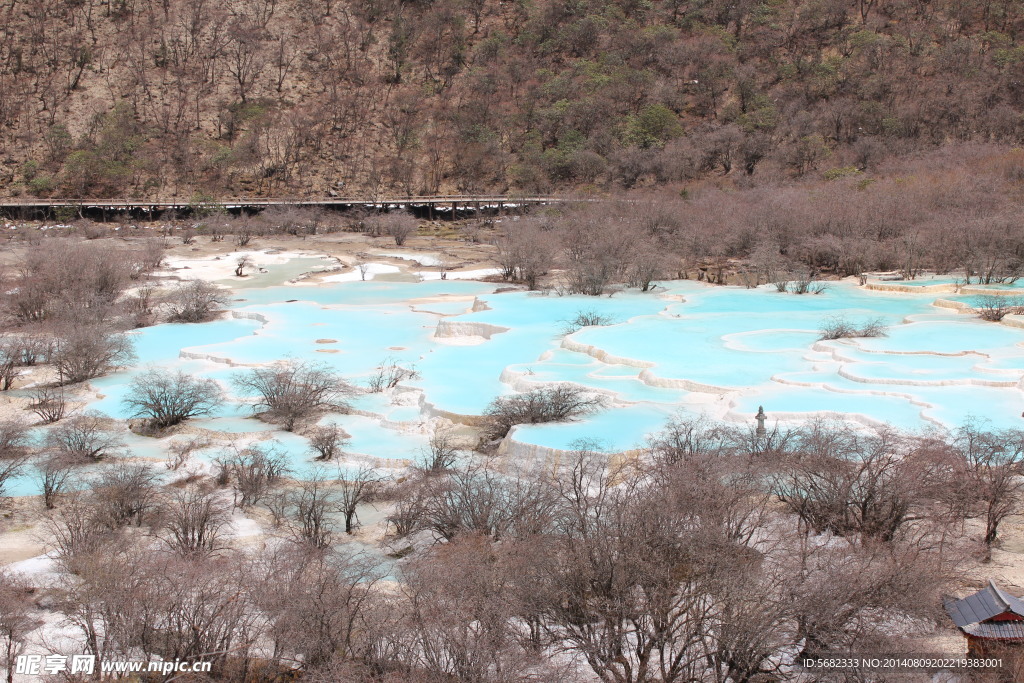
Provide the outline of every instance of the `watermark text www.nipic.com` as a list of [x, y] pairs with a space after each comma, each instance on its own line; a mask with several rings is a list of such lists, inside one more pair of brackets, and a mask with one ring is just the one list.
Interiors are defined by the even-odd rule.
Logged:
[[101, 661], [97, 667], [96, 655], [21, 655], [16, 658], [15, 673], [32, 676], [47, 674], [53, 675], [61, 673], [79, 674], [110, 673], [158, 673], [164, 675], [175, 673], [210, 673], [212, 662], [195, 662], [174, 660], [150, 661]]

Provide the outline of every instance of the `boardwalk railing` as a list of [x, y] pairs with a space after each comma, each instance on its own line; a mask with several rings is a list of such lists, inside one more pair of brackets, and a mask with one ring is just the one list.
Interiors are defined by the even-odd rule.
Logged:
[[113, 199], [23, 198], [0, 198], [0, 217], [31, 219], [65, 218], [70, 210], [79, 216], [105, 220], [112, 215], [129, 214], [142, 219], [156, 218], [169, 211], [185, 215], [220, 210], [239, 212], [257, 212], [274, 207], [317, 208], [340, 210], [359, 208], [374, 210], [406, 210], [432, 219], [436, 217], [451, 218], [488, 212], [500, 213], [532, 206], [594, 200], [550, 196], [479, 195], [439, 195], [433, 196], [336, 197], [314, 198], [278, 198], [250, 197], [211, 199], [162, 198], [158, 199], [131, 198]]
[[300, 198], [232, 198], [209, 200], [177, 198], [169, 199], [76, 199], [54, 198], [0, 198], [0, 208], [65, 208], [148, 209], [164, 210], [173, 209], [192, 209], [202, 207], [243, 208], [247, 207], [262, 208], [274, 206], [355, 206], [449, 205], [470, 207], [492, 205], [546, 204], [567, 202], [584, 201], [579, 199], [550, 196], [477, 195], [441, 195], [437, 196], [389, 196], [377, 198], [354, 197]]

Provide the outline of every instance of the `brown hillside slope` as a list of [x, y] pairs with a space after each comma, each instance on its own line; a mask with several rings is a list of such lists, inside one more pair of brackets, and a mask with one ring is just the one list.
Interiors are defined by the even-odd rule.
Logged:
[[136, 197], [289, 196], [586, 191], [685, 182], [711, 173], [733, 177], [855, 173], [891, 155], [963, 140], [1016, 144], [1024, 134], [1024, 10], [1017, 0], [694, 0], [434, 0], [222, 0], [0, 0], [0, 196]]

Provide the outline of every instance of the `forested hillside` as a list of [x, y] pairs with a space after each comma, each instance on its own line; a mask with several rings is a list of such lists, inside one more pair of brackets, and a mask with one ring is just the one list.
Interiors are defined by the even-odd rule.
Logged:
[[179, 197], [249, 195], [302, 196], [509, 192], [596, 192], [663, 184], [680, 189], [697, 178], [722, 178], [727, 185], [801, 177], [830, 177], [868, 171], [886, 158], [962, 141], [1017, 144], [1024, 135], [1024, 5], [1016, 0], [354, 0], [1, 0], [0, 5], [0, 196]]

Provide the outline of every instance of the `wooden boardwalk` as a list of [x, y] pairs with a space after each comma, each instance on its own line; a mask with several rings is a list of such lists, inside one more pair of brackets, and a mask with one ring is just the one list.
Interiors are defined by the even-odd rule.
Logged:
[[78, 215], [103, 216], [127, 213], [138, 216], [157, 216], [169, 211], [187, 214], [203, 211], [258, 212], [273, 207], [318, 208], [338, 210], [364, 209], [377, 210], [411, 210], [434, 217], [448, 217], [486, 212], [500, 213], [532, 206], [592, 200], [551, 196], [480, 195], [441, 195], [437, 196], [388, 196], [377, 198], [355, 197], [303, 198], [236, 198], [205, 200], [177, 198], [152, 199], [132, 198], [114, 199], [20, 198], [0, 198], [0, 215], [13, 218], [54, 215], [61, 211], [73, 210]]

